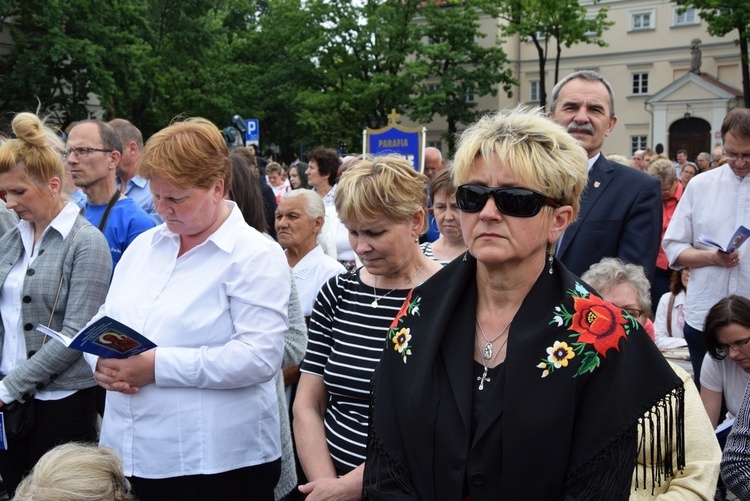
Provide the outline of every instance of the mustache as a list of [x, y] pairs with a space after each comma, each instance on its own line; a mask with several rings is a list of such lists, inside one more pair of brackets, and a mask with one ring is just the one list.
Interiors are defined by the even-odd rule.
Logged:
[[587, 123], [581, 124], [574, 121], [567, 125], [566, 129], [568, 133], [576, 132], [580, 132], [587, 133], [594, 136], [594, 129], [592, 125]]

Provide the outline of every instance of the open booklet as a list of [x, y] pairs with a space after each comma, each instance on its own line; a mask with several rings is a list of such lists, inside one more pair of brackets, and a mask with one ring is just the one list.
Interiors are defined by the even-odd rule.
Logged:
[[700, 234], [697, 240], [701, 243], [715, 247], [726, 253], [731, 253], [740, 247], [750, 235], [750, 230], [744, 226], [740, 225], [730, 239], [726, 247], [713, 240], [704, 234]]
[[89, 353], [105, 358], [126, 358], [153, 348], [157, 345], [141, 334], [111, 317], [105, 316], [78, 332], [72, 339], [43, 325], [36, 327], [39, 331], [59, 341], [70, 348]]

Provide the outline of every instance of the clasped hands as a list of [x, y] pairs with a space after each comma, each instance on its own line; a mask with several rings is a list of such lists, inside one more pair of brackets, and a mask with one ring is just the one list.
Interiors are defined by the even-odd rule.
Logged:
[[142, 387], [155, 382], [155, 348], [125, 359], [99, 358], [94, 372], [94, 376], [100, 386], [107, 390], [119, 392], [126, 394], [137, 394]]

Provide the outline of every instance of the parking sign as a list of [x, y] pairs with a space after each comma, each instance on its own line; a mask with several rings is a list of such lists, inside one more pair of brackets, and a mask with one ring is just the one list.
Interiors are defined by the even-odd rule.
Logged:
[[259, 119], [246, 119], [246, 144], [250, 144], [259, 145]]

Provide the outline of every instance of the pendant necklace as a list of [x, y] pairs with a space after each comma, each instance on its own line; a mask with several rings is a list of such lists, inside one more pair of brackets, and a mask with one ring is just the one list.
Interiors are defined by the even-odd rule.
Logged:
[[[483, 390], [485, 381], [490, 383], [491, 379], [488, 375], [489, 368], [487, 362], [491, 363], [494, 358], [502, 349], [506, 345], [509, 336], [503, 341], [502, 345], [498, 348], [497, 352], [493, 353], [493, 348], [492, 343], [498, 339], [508, 328], [512, 322], [512, 319], [496, 338], [491, 341], [487, 338], [477, 318], [477, 325], [479, 328], [476, 333], [477, 345], [484, 370], [482, 376], [477, 377], [477, 379], [480, 383], [478, 389]], [[483, 337], [487, 340], [487, 344], [482, 349], [479, 338], [479, 332], [481, 332]]]
[[[512, 321], [508, 323], [504, 329], [492, 340], [488, 339], [477, 317], [476, 321], [479, 331], [487, 342], [486, 344], [480, 351], [481, 356], [483, 360], [489, 360], [493, 358], [493, 343], [501, 337], [509, 327], [511, 325]], [[501, 350], [507, 341], [507, 339], [499, 349]]]
[[[424, 267], [424, 263], [415, 273], [415, 274], [402, 284], [392, 289], [383, 295], [379, 297], [377, 296], [376, 287], [373, 287], [373, 291], [374, 299], [371, 304], [372, 308], [377, 308], [379, 305], [379, 301], [383, 299], [390, 294], [396, 290], [399, 289], [412, 282], [422, 270]], [[376, 286], [378, 277], [376, 275], [375, 282]]]

